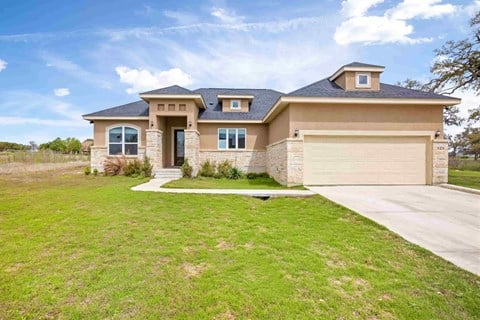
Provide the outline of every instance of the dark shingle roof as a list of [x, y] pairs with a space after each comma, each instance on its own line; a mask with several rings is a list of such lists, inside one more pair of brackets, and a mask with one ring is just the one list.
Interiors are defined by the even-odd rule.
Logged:
[[84, 117], [137, 117], [142, 116], [149, 117], [149, 106], [147, 102], [141, 100], [138, 101], [106, 109], [96, 112], [84, 115]]
[[[201, 88], [193, 91], [197, 93], [201, 94], [206, 104], [206, 110], [200, 110], [199, 119], [207, 120], [262, 120], [270, 108], [271, 108], [283, 93], [269, 89], [241, 89], [219, 88]], [[217, 98], [218, 95], [252, 95], [254, 97], [251, 103], [249, 112], [222, 112], [221, 102]]]
[[369, 64], [364, 63], [360, 62], [354, 62], [347, 64], [342, 67], [356, 67], [373, 68], [384, 68], [384, 66]]
[[344, 90], [334, 82], [330, 81], [326, 78], [296, 90], [287, 94], [287, 96], [310, 97], [328, 97], [351, 98], [398, 98], [427, 99], [439, 99], [450, 98], [450, 97], [434, 93], [410, 89], [398, 86], [381, 83], [379, 91], [346, 91]]
[[174, 86], [171, 86], [154, 90], [141, 93], [140, 94], [140, 95], [147, 94], [169, 94], [180, 95], [184, 94], [189, 95], [194, 93], [190, 90], [177, 85], [172, 85]]

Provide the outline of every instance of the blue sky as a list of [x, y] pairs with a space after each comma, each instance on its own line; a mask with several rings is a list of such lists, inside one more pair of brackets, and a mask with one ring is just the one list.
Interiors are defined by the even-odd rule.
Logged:
[[[116, 1], [114, 6], [111, 1], [19, 1], [3, 0], [0, 15], [0, 128], [0, 140], [27, 143], [31, 140], [41, 143], [57, 137], [75, 136], [81, 139], [92, 137], [92, 127], [80, 115], [109, 107], [138, 100], [138, 92], [174, 84], [193, 89], [200, 87], [248, 87], [271, 88], [286, 92], [326, 77], [343, 64], [356, 60], [387, 66], [381, 82], [392, 83], [409, 78], [427, 81], [435, 50], [447, 40], [459, 40], [469, 36], [468, 20], [475, 11], [480, 9], [480, 0], [412, 0], [284, 1], [266, 0], [244, 1]], [[462, 113], [479, 104], [479, 99], [472, 92], [460, 92], [454, 95], [464, 98]]]

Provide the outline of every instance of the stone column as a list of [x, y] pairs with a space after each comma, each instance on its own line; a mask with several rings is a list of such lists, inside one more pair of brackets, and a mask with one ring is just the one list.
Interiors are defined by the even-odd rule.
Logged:
[[107, 147], [101, 146], [91, 146], [90, 163], [91, 170], [97, 169], [100, 173], [104, 171], [103, 164], [105, 160], [107, 157]]
[[286, 144], [287, 142], [287, 186], [299, 185], [303, 184], [303, 140], [299, 139], [287, 139]]
[[153, 171], [159, 170], [163, 167], [162, 146], [162, 139], [163, 131], [156, 129], [146, 129], [146, 148], [145, 155], [149, 157], [151, 162], [153, 166]]
[[185, 138], [185, 157], [189, 162], [193, 169], [192, 176], [196, 176], [198, 172], [200, 165], [199, 161], [200, 139], [200, 133], [196, 130], [188, 129], [184, 130]]
[[433, 140], [433, 153], [432, 151], [433, 159], [433, 176], [432, 183], [437, 184], [448, 183], [448, 140]]

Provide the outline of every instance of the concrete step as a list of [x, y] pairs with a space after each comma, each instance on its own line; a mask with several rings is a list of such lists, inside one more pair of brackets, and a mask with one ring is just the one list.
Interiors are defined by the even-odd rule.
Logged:
[[166, 169], [161, 169], [157, 170], [154, 172], [155, 176], [155, 178], [172, 178], [177, 179], [182, 177], [183, 176], [181, 171], [180, 169], [172, 168], [164, 168]]

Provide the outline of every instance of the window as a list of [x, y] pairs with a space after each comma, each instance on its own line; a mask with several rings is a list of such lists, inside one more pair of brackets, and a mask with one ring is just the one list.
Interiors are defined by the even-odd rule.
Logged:
[[222, 128], [218, 128], [218, 149], [222, 150], [235, 149], [246, 149], [246, 129], [240, 128], [242, 129], [229, 128], [231, 129]]
[[108, 130], [108, 137], [109, 155], [138, 155], [138, 130], [134, 128], [126, 126], [118, 126], [120, 127], [115, 127]]
[[233, 109], [237, 110], [241, 109], [241, 105], [239, 100], [231, 100], [230, 105], [231, 109]]
[[369, 88], [370, 86], [370, 74], [357, 74], [356, 77], [356, 86], [359, 87], [364, 87]]

